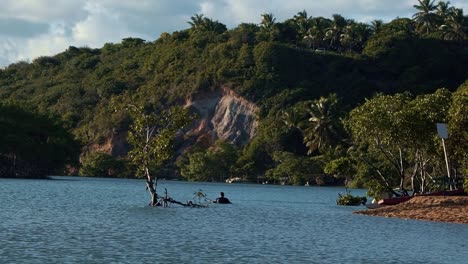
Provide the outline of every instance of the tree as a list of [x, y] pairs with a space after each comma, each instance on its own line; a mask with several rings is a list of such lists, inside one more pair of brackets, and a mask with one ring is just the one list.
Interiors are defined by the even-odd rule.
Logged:
[[191, 181], [218, 181], [222, 182], [230, 176], [234, 169], [234, 166], [239, 156], [238, 150], [236, 146], [232, 144], [219, 140], [211, 148], [206, 151], [200, 151], [188, 155], [188, 161], [182, 162], [178, 162], [178, 166], [180, 167], [182, 176]]
[[257, 37], [260, 41], [272, 41], [276, 40], [279, 34], [279, 31], [277, 26], [276, 19], [272, 13], [266, 13], [261, 15], [262, 19], [260, 23], [260, 32], [258, 32]]
[[276, 23], [276, 19], [272, 13], [266, 13], [261, 15], [262, 19], [260, 25], [263, 31], [270, 32], [273, 30]]
[[306, 36], [310, 29], [311, 25], [312, 17], [309, 17], [306, 11], [304, 10], [295, 15], [293, 19], [295, 19], [294, 20], [298, 35], [298, 39], [302, 40]]
[[353, 161], [348, 157], [340, 157], [340, 158], [333, 160], [326, 164], [324, 168], [324, 172], [328, 174], [334, 175], [337, 178], [345, 178], [345, 186], [347, 190], [350, 179], [355, 172]]
[[195, 15], [191, 17], [191, 21], [187, 22], [187, 23], [191, 25], [194, 30], [198, 30], [198, 29], [203, 27], [204, 21], [204, 15], [202, 14], [195, 14]]
[[363, 23], [358, 23], [352, 22], [347, 25], [342, 36], [341, 41], [343, 46], [347, 46], [349, 50], [357, 52], [361, 52], [365, 44], [371, 35], [371, 31], [368, 25]]
[[116, 158], [111, 155], [105, 153], [95, 152], [89, 154], [84, 157], [82, 161], [82, 165], [80, 169], [79, 174], [83, 176], [109, 177], [131, 177], [131, 170], [130, 166], [126, 160]]
[[[400, 179], [400, 188], [404, 189], [405, 171], [405, 166], [403, 158], [403, 152], [404, 144], [402, 140], [401, 134], [404, 130], [404, 125], [402, 121], [402, 114], [401, 110], [404, 109], [404, 105], [408, 103], [410, 99], [409, 94], [399, 94], [394, 96], [387, 96], [381, 95], [367, 101], [362, 105], [352, 110], [347, 121], [347, 125], [353, 137], [355, 144], [361, 144], [368, 145], [371, 150], [375, 150], [383, 155], [388, 162], [392, 165]], [[373, 165], [383, 184], [389, 186], [390, 182], [380, 170], [377, 166]], [[365, 159], [365, 162], [369, 163], [371, 162]]]
[[[448, 121], [449, 139], [447, 140], [449, 153], [453, 162], [453, 167], [459, 171], [467, 175], [468, 171], [468, 129], [467, 131], [468, 123], [468, 81], [463, 84], [453, 93], [451, 105], [448, 114]], [[466, 180], [468, 177], [465, 176]]]
[[310, 104], [310, 108], [308, 109], [310, 117], [308, 126], [304, 132], [305, 135], [304, 140], [309, 150], [309, 155], [315, 151], [339, 143], [342, 138], [341, 123], [340, 117], [342, 113], [338, 107], [338, 98], [336, 94], [331, 94], [327, 97], [321, 97], [320, 99], [316, 100]]
[[446, 40], [450, 40], [455, 41], [462, 43], [466, 38], [466, 32], [465, 23], [466, 19], [463, 13], [463, 9], [453, 9], [448, 14], [445, 19], [443, 24], [439, 28], [442, 34], [442, 38]]
[[306, 36], [304, 37], [309, 46], [310, 47], [311, 45], [314, 50], [317, 47], [322, 47], [326, 35], [326, 31], [329, 27], [330, 25], [330, 21], [322, 17], [319, 17], [311, 19], [311, 25], [308, 32]]
[[158, 195], [156, 191], [158, 178], [154, 170], [161, 167], [163, 163], [172, 157], [174, 139], [177, 132], [188, 124], [193, 118], [186, 109], [178, 106], [156, 112], [153, 110], [146, 110], [143, 106], [127, 105], [126, 109], [130, 114], [133, 120], [128, 133], [128, 142], [134, 147], [128, 154], [135, 165], [137, 169], [137, 177], [142, 177], [146, 179], [146, 187], [150, 194], [151, 199], [150, 204], [152, 207], [158, 205]]
[[[440, 152], [434, 139], [436, 135], [435, 126], [436, 122], [444, 122], [446, 113], [450, 104], [450, 92], [445, 89], [439, 89], [435, 93], [419, 96], [413, 99], [409, 94], [383, 95], [377, 96], [351, 111], [350, 116], [346, 123], [354, 139], [355, 147], [367, 149], [362, 151], [373, 155], [373, 161], [365, 155], [360, 155], [362, 160], [373, 168], [380, 178], [381, 184], [386, 186], [390, 189], [395, 175], [400, 181], [400, 189], [405, 190], [405, 181], [410, 174], [411, 178], [412, 191], [424, 192], [430, 184], [431, 174], [437, 171], [438, 157]], [[381, 170], [386, 166], [391, 166], [393, 174], [385, 174], [386, 169]], [[420, 181], [417, 187], [415, 180]]]
[[37, 178], [43, 178], [54, 173], [64, 174], [66, 165], [77, 166], [80, 146], [58, 120], [36, 112], [24, 109], [14, 104], [0, 104], [0, 177]]
[[325, 40], [326, 38], [329, 42], [329, 48], [337, 50], [341, 50], [341, 44], [342, 36], [344, 32], [345, 28], [348, 24], [348, 21], [342, 16], [338, 14], [334, 14], [333, 19], [331, 25], [326, 31]]
[[384, 24], [382, 20], [373, 20], [371, 23], [371, 30], [373, 34], [377, 34], [380, 33]]
[[292, 154], [294, 153], [277, 151], [273, 155], [273, 160], [277, 163], [276, 167], [268, 170], [265, 175], [268, 179], [287, 184], [302, 185], [309, 180], [309, 175], [320, 172], [320, 168], [309, 158], [304, 156], [299, 156]]
[[438, 19], [439, 19], [436, 13], [437, 9], [437, 5], [434, 4], [435, 0], [418, 0], [419, 5], [414, 5], [412, 6], [419, 11], [413, 15], [413, 19], [416, 24], [416, 30], [420, 33], [424, 34], [428, 34], [435, 31]]
[[407, 145], [409, 165], [412, 166], [411, 181], [411, 187], [413, 191], [417, 191], [423, 193], [431, 186], [435, 176], [446, 173], [440, 170], [443, 159], [442, 150], [440, 146], [440, 141], [436, 137], [436, 133], [435, 124], [446, 122], [447, 114], [452, 100], [450, 92], [446, 89], [439, 89], [433, 93], [418, 96], [411, 101], [406, 107], [405, 125], [409, 128], [404, 136], [407, 141]]
[[191, 25], [193, 31], [196, 32], [212, 32], [220, 34], [221, 33], [225, 32], [227, 29], [225, 25], [221, 23], [210, 18], [206, 18], [203, 14], [197, 14], [191, 17], [191, 21], [187, 22]]
[[449, 7], [450, 3], [450, 1], [445, 2], [441, 1], [437, 4], [437, 12], [436, 12], [439, 17], [441, 21], [445, 21], [449, 14], [453, 12], [453, 7]]

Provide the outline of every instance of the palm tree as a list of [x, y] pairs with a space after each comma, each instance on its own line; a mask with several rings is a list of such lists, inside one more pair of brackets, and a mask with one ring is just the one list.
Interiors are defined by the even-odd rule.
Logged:
[[338, 99], [336, 94], [331, 94], [327, 97], [322, 97], [311, 104], [309, 110], [309, 127], [304, 130], [305, 134], [304, 141], [309, 149], [308, 154], [310, 154], [317, 150], [323, 149], [328, 146], [331, 146], [337, 143], [341, 140], [341, 124], [340, 115], [341, 113], [338, 108]]
[[209, 31], [218, 33], [222, 33], [226, 31], [227, 30], [226, 26], [218, 21], [216, 21], [210, 18], [204, 18], [203, 23], [203, 28], [205, 31]]
[[203, 26], [204, 22], [204, 15], [202, 14], [195, 14], [195, 15], [191, 17], [191, 21], [187, 22], [187, 23], [191, 25], [194, 30], [197, 30]]
[[338, 14], [334, 14], [333, 16], [333, 20], [331, 25], [328, 29], [327, 27], [325, 38], [330, 41], [329, 42], [329, 47], [333, 49], [338, 50], [341, 48], [341, 39], [344, 32], [345, 27], [348, 25], [348, 21], [345, 18]]
[[454, 9], [450, 13], [445, 20], [444, 24], [439, 27], [440, 32], [441, 31], [443, 39], [448, 40], [462, 42], [467, 38], [466, 32], [466, 28], [464, 27], [465, 23], [465, 17], [462, 9]]
[[449, 7], [450, 3], [450, 1], [445, 2], [441, 1], [440, 1], [437, 6], [437, 12], [436, 12], [442, 22], [446, 20], [449, 15], [454, 11], [454, 9], [453, 7]]
[[209, 31], [218, 33], [222, 33], [227, 30], [226, 26], [223, 24], [210, 18], [204, 17], [204, 15], [202, 14], [197, 14], [191, 17], [191, 21], [187, 22], [192, 26], [193, 31], [198, 32], [205, 31]]
[[305, 37], [311, 26], [311, 20], [312, 18], [307, 16], [309, 15], [307, 13], [304, 9], [303, 11], [294, 16], [294, 21], [297, 28], [297, 32], [299, 33], [299, 38], [301, 39]]
[[343, 45], [347, 45], [349, 49], [357, 52], [361, 52], [363, 48], [364, 44], [369, 38], [371, 34], [371, 29], [367, 24], [361, 23], [356, 23], [352, 21], [346, 26], [343, 34], [342, 35], [341, 42]]
[[326, 19], [322, 17], [319, 17], [311, 19], [311, 25], [308, 31], [306, 36], [304, 38], [309, 44], [309, 48], [312, 44], [312, 48], [315, 49], [317, 47], [321, 47], [324, 40], [326, 34], [326, 30], [330, 25], [330, 24], [327, 19]]
[[266, 13], [261, 15], [262, 19], [260, 25], [263, 30], [267, 32], [271, 32], [274, 28], [276, 20], [272, 13]]
[[438, 6], [434, 5], [435, 0], [418, 0], [419, 4], [412, 6], [419, 11], [413, 15], [413, 19], [416, 24], [416, 29], [419, 33], [423, 33], [428, 34], [432, 32], [436, 29], [438, 18], [437, 14], [435, 12]]
[[380, 31], [381, 33], [382, 27], [384, 24], [382, 20], [375, 20], [371, 22], [371, 30], [373, 34], [378, 34]]

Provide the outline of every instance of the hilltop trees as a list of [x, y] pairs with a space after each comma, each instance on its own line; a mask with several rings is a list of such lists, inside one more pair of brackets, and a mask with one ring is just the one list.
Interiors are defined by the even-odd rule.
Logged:
[[463, 9], [452, 9], [448, 14], [444, 14], [443, 24], [439, 26], [439, 30], [441, 31], [443, 39], [448, 40], [456, 41], [461, 43], [465, 40], [467, 35], [466, 30], [466, 22], [467, 22], [466, 18], [463, 14]]
[[413, 7], [419, 11], [412, 16], [415, 23], [417, 32], [423, 35], [428, 35], [432, 33], [441, 33], [435, 35], [439, 35], [446, 40], [451, 40], [459, 42], [466, 40], [466, 19], [463, 13], [463, 9], [459, 9], [454, 7], [450, 7], [450, 1], [445, 2], [441, 1], [436, 5], [434, 0], [418, 0], [419, 4]]
[[329, 41], [329, 48], [331, 49], [340, 50], [341, 48], [342, 36], [348, 23], [346, 19], [342, 16], [338, 14], [334, 14], [333, 17], [330, 27], [326, 29], [326, 32], [325, 39]]
[[416, 28], [418, 32], [428, 34], [436, 29], [436, 26], [438, 18], [437, 14], [435, 13], [437, 9], [437, 5], [434, 4], [435, 0], [418, 0], [419, 4], [412, 6], [419, 11], [413, 15], [413, 18], [416, 23]]
[[193, 31], [196, 32], [212, 32], [218, 34], [225, 32], [227, 29], [225, 25], [221, 23], [210, 18], [206, 18], [203, 14], [197, 14], [191, 17], [191, 21], [187, 22], [191, 25]]

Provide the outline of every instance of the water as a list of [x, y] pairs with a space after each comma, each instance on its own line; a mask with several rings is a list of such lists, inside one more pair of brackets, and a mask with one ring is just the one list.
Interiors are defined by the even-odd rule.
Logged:
[[[356, 215], [351, 212], [365, 207], [343, 207], [334, 205], [338, 192], [344, 192], [343, 188], [282, 186], [239, 184], [195, 183], [164, 181], [160, 182], [159, 191], [167, 186], [170, 196], [180, 201], [193, 200], [193, 193], [201, 189], [210, 197], [215, 198], [221, 190], [234, 203], [230, 205], [210, 204], [208, 208], [186, 208], [176, 205], [166, 208], [153, 208], [146, 206], [149, 199], [143, 180], [80, 178], [57, 177], [58, 180], [26, 180], [0, 179], [0, 263], [468, 263], [468, 225], [417, 221]], [[352, 194], [363, 195], [365, 190], [353, 190]]]

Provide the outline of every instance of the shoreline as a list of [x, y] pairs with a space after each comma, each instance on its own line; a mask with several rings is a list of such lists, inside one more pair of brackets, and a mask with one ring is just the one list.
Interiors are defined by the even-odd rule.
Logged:
[[373, 216], [388, 217], [407, 219], [429, 221], [451, 223], [468, 224], [468, 196], [417, 196], [408, 201], [395, 205], [389, 205], [378, 208], [352, 212], [357, 214]]

